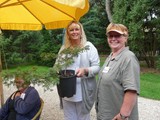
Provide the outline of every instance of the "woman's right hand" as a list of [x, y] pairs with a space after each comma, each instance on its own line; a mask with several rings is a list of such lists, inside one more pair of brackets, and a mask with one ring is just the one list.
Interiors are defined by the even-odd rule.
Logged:
[[15, 98], [16, 97], [21, 95], [21, 93], [20, 92], [16, 92]]
[[14, 94], [12, 94], [11, 98], [12, 100], [16, 97], [21, 95], [19, 91], [15, 92]]

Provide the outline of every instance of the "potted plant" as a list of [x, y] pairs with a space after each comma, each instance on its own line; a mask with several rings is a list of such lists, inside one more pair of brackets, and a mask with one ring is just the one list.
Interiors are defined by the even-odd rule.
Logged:
[[74, 62], [74, 57], [77, 57], [79, 53], [89, 49], [89, 46], [87, 46], [83, 48], [77, 48], [79, 47], [72, 49], [73, 48], [68, 48], [61, 51], [58, 56], [55, 64], [53, 68], [52, 68], [50, 73], [53, 74], [54, 72], [54, 79], [58, 79], [57, 86], [58, 93], [60, 97], [72, 97], [76, 92], [76, 78], [75, 71], [70, 69], [68, 69], [66, 68]]

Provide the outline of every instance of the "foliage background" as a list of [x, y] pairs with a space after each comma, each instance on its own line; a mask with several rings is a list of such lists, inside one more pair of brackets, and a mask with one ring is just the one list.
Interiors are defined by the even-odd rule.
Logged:
[[[53, 53], [57, 54], [63, 42], [63, 38], [64, 30], [62, 29], [50, 30], [46, 30], [44, 29], [40, 31], [2, 31], [1, 40], [3, 42], [1, 45], [2, 56], [3, 68], [6, 68], [5, 62], [9, 68], [12, 67], [19, 65], [32, 64], [42, 65], [47, 66], [53, 66], [55, 60], [53, 59], [48, 59], [47, 61], [42, 59], [41, 56], [44, 53]], [[104, 1], [102, 2], [91, 3], [91, 8], [87, 14], [82, 18], [80, 22], [83, 24], [86, 34], [88, 41], [91, 41], [98, 49], [100, 53], [107, 54], [105, 53], [109, 51], [109, 49], [110, 48], [106, 49], [107, 41], [106, 43], [105, 29], [108, 22], [106, 14], [105, 10], [104, 12], [105, 5]]]
[[[108, 55], [110, 52], [110, 48], [108, 47], [107, 40], [105, 32], [106, 31], [106, 27], [109, 23], [108, 17], [105, 9], [107, 1], [110, 1], [111, 14], [114, 22], [119, 23], [126, 25], [129, 29], [129, 39], [128, 44], [130, 48], [137, 56], [141, 60], [145, 61], [148, 67], [153, 68], [160, 69], [159, 67], [160, 61], [158, 57], [160, 49], [160, 6], [160, 0], [133, 0], [135, 1], [127, 0], [120, 0], [122, 1], [116, 0], [90, 0], [90, 10], [80, 21], [83, 25], [85, 30], [88, 41], [91, 41], [95, 45], [99, 52], [99, 54], [103, 54]], [[44, 29], [40, 31], [5, 31], [3, 30], [0, 36], [0, 48], [3, 68], [18, 66], [19, 65], [34, 64], [46, 66], [53, 66], [55, 60], [50, 56], [47, 57], [51, 59], [43, 60], [41, 57], [42, 54], [47, 53], [47, 54], [52, 53], [57, 54], [63, 42], [64, 29], [48, 30]]]

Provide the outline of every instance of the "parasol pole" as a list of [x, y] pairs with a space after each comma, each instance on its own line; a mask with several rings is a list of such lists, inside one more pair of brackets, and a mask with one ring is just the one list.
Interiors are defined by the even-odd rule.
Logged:
[[[3, 83], [1, 73], [2, 75], [2, 67], [1, 54], [1, 50], [0, 53], [0, 96], [1, 108], [4, 103], [4, 99], [3, 90]], [[2, 32], [1, 31], [0, 29], [0, 36]]]
[[1, 52], [0, 55], [0, 96], [1, 106], [1, 108], [4, 103], [4, 99], [3, 90], [3, 85], [1, 73], [2, 73], [2, 65], [1, 56]]

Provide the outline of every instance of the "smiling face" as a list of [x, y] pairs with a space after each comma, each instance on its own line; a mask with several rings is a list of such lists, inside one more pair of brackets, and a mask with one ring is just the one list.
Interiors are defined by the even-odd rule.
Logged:
[[112, 31], [107, 34], [108, 38], [108, 43], [113, 52], [116, 52], [120, 50], [125, 47], [125, 43], [127, 42], [127, 37], [123, 34], [117, 33], [119, 32]]
[[67, 32], [68, 32], [69, 39], [71, 43], [77, 45], [75, 44], [80, 44], [81, 38], [81, 34], [82, 34], [80, 25], [76, 23], [72, 23], [68, 28]]
[[121, 51], [125, 46], [127, 42], [128, 36], [128, 31], [127, 27], [122, 24], [118, 24], [110, 23], [106, 29], [106, 34], [108, 37], [108, 43], [110, 47], [114, 53], [117, 52]]

